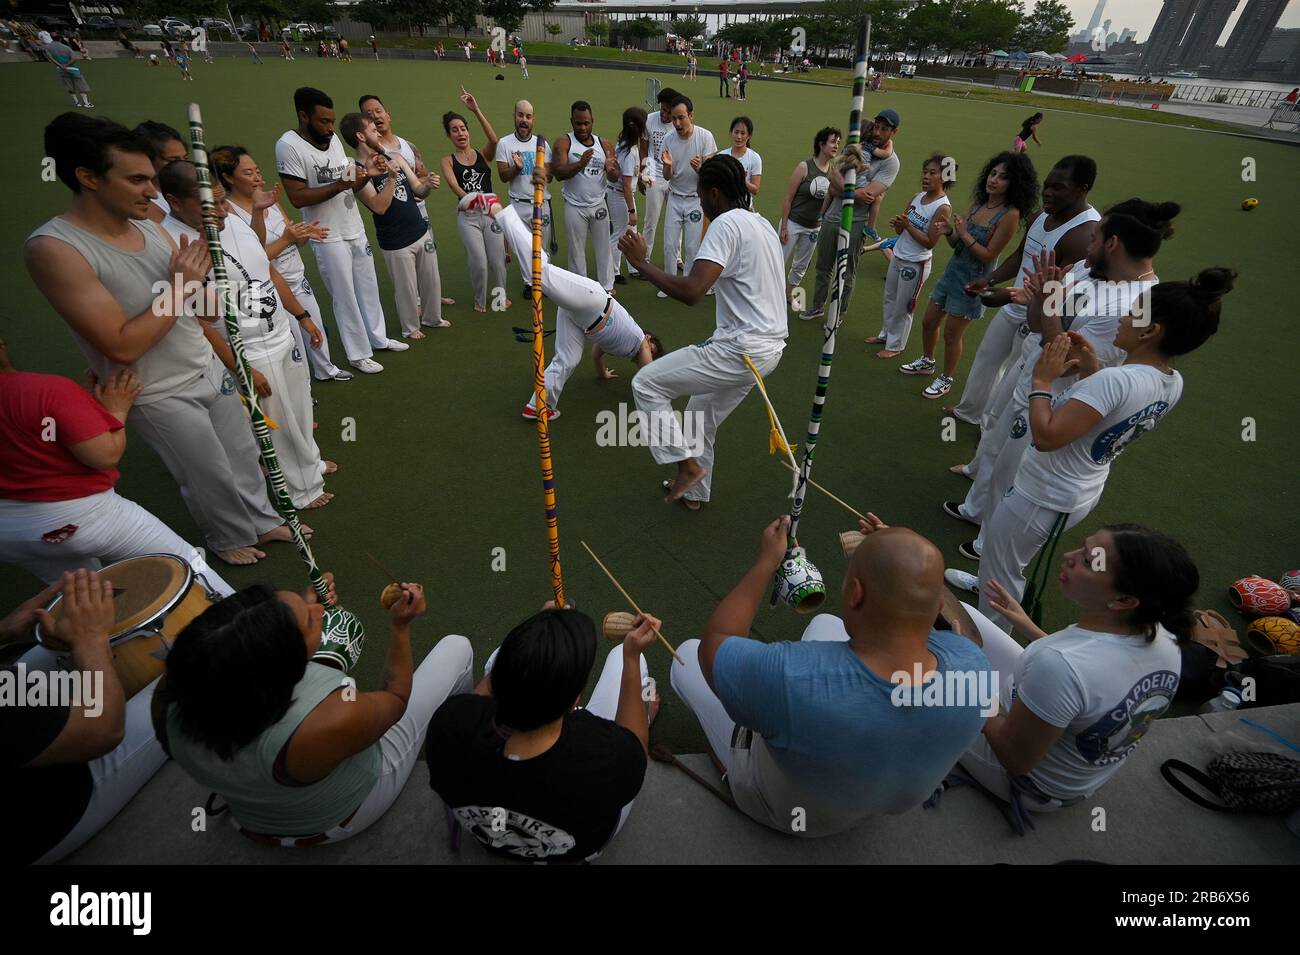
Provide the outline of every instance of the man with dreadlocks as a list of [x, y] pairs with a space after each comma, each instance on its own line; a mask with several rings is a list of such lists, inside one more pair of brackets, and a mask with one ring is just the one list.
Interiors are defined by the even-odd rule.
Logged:
[[[658, 464], [677, 463], [676, 479], [665, 483], [668, 502], [680, 500], [693, 511], [710, 498], [716, 428], [743, 400], [755, 383], [744, 359], [747, 355], [764, 377], [776, 370], [787, 336], [783, 254], [779, 238], [768, 221], [752, 211], [744, 168], [731, 156], [723, 154], [706, 159], [699, 167], [698, 195], [704, 213], [711, 222], [686, 276], [671, 275], [650, 264], [645, 239], [630, 230], [619, 239], [619, 247], [632, 265], [668, 296], [694, 306], [713, 288], [716, 302], [716, 330], [705, 343], [680, 349], [641, 368], [631, 382], [646, 439]], [[679, 395], [691, 395], [685, 414], [690, 417], [696, 447], [688, 447], [670, 402]]]

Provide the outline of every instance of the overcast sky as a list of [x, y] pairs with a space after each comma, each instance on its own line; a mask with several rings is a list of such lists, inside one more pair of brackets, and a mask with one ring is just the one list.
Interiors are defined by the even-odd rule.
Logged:
[[[1124, 27], [1136, 29], [1138, 41], [1146, 41], [1162, 6], [1162, 0], [1108, 0], [1101, 20], [1112, 19], [1111, 30], [1118, 34]], [[1066, 0], [1066, 4], [1073, 15], [1078, 29], [1086, 28], [1097, 0]], [[1278, 27], [1300, 27], [1300, 4], [1291, 2], [1278, 23]], [[1220, 42], [1224, 41], [1247, 4], [1248, 0], [1241, 0], [1220, 37]], [[1032, 0], [1026, 0], [1025, 7], [1032, 8]]]

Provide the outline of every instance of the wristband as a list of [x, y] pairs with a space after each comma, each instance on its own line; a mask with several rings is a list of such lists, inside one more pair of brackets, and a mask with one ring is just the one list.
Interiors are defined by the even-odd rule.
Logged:
[[1053, 394], [1049, 391], [1039, 390], [1029, 392], [1028, 400], [1032, 400], [1036, 398], [1044, 398], [1050, 401], [1054, 398]]
[[297, 321], [301, 322], [312, 318], [310, 311], [305, 311], [298, 315], [294, 316]]

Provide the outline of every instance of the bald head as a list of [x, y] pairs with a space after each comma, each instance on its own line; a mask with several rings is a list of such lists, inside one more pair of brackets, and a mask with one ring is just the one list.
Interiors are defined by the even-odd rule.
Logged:
[[534, 117], [534, 108], [529, 100], [520, 100], [515, 104], [514, 113], [515, 133], [518, 138], [526, 141], [532, 136]]
[[943, 589], [943, 556], [935, 545], [920, 535], [906, 528], [890, 527], [868, 534], [853, 554], [847, 573], [846, 589], [860, 596], [860, 605], [854, 608], [864, 620], [878, 625], [891, 622], [912, 623], [928, 632], [939, 611]]

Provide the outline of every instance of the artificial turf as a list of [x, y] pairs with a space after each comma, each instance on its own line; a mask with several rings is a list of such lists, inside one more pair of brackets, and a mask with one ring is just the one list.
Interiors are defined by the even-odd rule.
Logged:
[[[1293, 147], [1216, 134], [1053, 111], [1032, 154], [1041, 174], [1064, 153], [1086, 153], [1098, 161], [1097, 207], [1132, 196], [1182, 202], [1184, 210], [1157, 263], [1166, 281], [1221, 263], [1240, 271], [1239, 287], [1226, 299], [1222, 329], [1201, 351], [1178, 363], [1187, 381], [1182, 401], [1159, 428], [1117, 462], [1101, 505], [1064, 542], [1072, 547], [1104, 522], [1139, 521], [1183, 540], [1202, 570], [1199, 603], [1235, 618], [1225, 597], [1228, 582], [1252, 572], [1273, 578], [1300, 563], [1295, 476], [1297, 340], [1285, 276], [1294, 265], [1288, 233], [1299, 199]], [[316, 385], [319, 445], [341, 468], [327, 483], [336, 501], [308, 515], [318, 560], [337, 575], [341, 597], [366, 623], [372, 642], [357, 670], [362, 689], [379, 685], [387, 633], [378, 598], [390, 572], [426, 583], [430, 612], [416, 627], [418, 655], [446, 632], [470, 636], [478, 664], [518, 621], [550, 597], [536, 433], [518, 414], [531, 386], [531, 353], [509, 330], [530, 321], [514, 265], [508, 283], [517, 301], [507, 313], [475, 314], [449, 188], [429, 201], [452, 329], [432, 333], [402, 355], [381, 354], [384, 374]], [[614, 361], [620, 378], [600, 383], [587, 363], [570, 379], [553, 432], [565, 588], [592, 617], [628, 607], [578, 544], [585, 539], [675, 643], [697, 636], [715, 605], [751, 564], [762, 527], [788, 507], [789, 475], [768, 453], [768, 423], [757, 395], [751, 395], [721, 428], [712, 502], [698, 514], [662, 504], [658, 487], [665, 474], [644, 448], [599, 446], [597, 412], [631, 402], [629, 363]], [[195, 82], [183, 84], [174, 68], [123, 59], [85, 64], [99, 114], [131, 125], [149, 117], [185, 129], [187, 101], [202, 104], [208, 144], [243, 143], [274, 181], [273, 143], [295, 121], [291, 96], [297, 85], [315, 85], [332, 94], [340, 117], [365, 92], [383, 96], [399, 133], [420, 146], [431, 168], [449, 151], [439, 116], [455, 108], [461, 82], [474, 92], [501, 136], [511, 132], [511, 103], [524, 95], [536, 104], [538, 130], [551, 139], [566, 131], [569, 102], [591, 101], [599, 134], [614, 137], [623, 107], [644, 102], [644, 76], [626, 72], [532, 66], [530, 81], [478, 61], [369, 61], [358, 54], [354, 62], [225, 59], [192, 65]], [[965, 424], [945, 442], [940, 404], [920, 397], [925, 380], [898, 375], [897, 365], [920, 354], [919, 317], [903, 360], [882, 363], [861, 339], [877, 331], [886, 260], [869, 254], [860, 265], [852, 308], [843, 325], [813, 477], [850, 503], [933, 538], [957, 567], [974, 568], [955, 554], [972, 529], [942, 515], [939, 502], [964, 495], [968, 484], [945, 469], [970, 457], [978, 434]], [[41, 128], [69, 104], [48, 65], [21, 63], [0, 70], [0, 112], [11, 131], [11, 190], [0, 225], [6, 302], [0, 309], [0, 330], [19, 368], [80, 376], [85, 363], [65, 327], [27, 279], [20, 246], [31, 229], [68, 206], [67, 189], [41, 178]], [[725, 145], [732, 116], [752, 116], [765, 175], [757, 209], [775, 221], [787, 177], [822, 125], [847, 126], [848, 91], [754, 80], [746, 103], [718, 99], [716, 79], [678, 87], [696, 97], [695, 119]], [[973, 175], [990, 155], [1009, 146], [1024, 109], [974, 101], [892, 93], [868, 98], [868, 112], [890, 105], [902, 115], [896, 146], [904, 170], [885, 202], [883, 223], [916, 192], [921, 158], [939, 150], [961, 163], [954, 202], [965, 211]], [[820, 324], [791, 321], [789, 347], [767, 386], [792, 439], [802, 441], [821, 349]], [[198, 544], [202, 541], [170, 477], [142, 440], [131, 439], [118, 489]], [[712, 299], [692, 308], [656, 298], [647, 282], [619, 287], [620, 300], [671, 349], [707, 339], [713, 327]], [[832, 613], [844, 564], [836, 534], [856, 525], [850, 514], [813, 491], [804, 512], [801, 540], [828, 580]], [[647, 654], [665, 700], [655, 734], [681, 751], [699, 751], [704, 738], [667, 686], [668, 656], [656, 645]], [[259, 580], [299, 589], [306, 579], [292, 547], [276, 544], [259, 566], [220, 570], [235, 587]], [[797, 639], [806, 621], [787, 610], [761, 609], [754, 630], [763, 639]], [[0, 568], [0, 607], [9, 607], [39, 588], [25, 572]], [[1049, 629], [1071, 623], [1071, 607], [1052, 591], [1045, 616]], [[386, 269], [376, 261], [391, 333], [399, 330]], [[969, 333], [958, 388], [984, 329]], [[1253, 159], [1256, 181], [1243, 182], [1244, 160]], [[505, 568], [493, 570], [494, 548], [505, 548]], [[1261, 201], [1249, 215], [1238, 208], [1246, 195]], [[341, 440], [348, 420], [355, 421], [355, 442]], [[935, 276], [950, 253], [941, 243]], [[308, 253], [309, 277], [324, 289]]]

